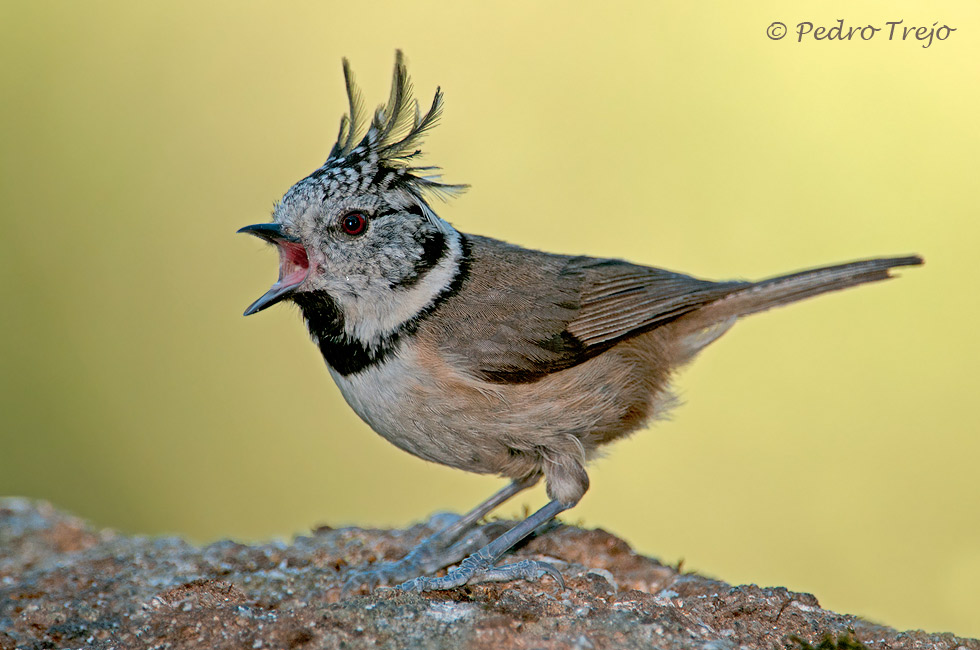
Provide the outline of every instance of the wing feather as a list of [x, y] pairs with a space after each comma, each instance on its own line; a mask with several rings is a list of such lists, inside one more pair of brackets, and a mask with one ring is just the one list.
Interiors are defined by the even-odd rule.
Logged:
[[571, 263], [581, 265], [584, 278], [580, 309], [575, 318], [567, 325], [567, 330], [588, 348], [617, 341], [664, 323], [705, 305], [748, 285], [746, 282], [712, 282], [656, 268], [640, 266], [617, 260], [598, 260], [575, 258]]
[[451, 352], [473, 373], [486, 380], [502, 382], [533, 381], [549, 373], [582, 363], [622, 340], [658, 326], [747, 285], [741, 282], [714, 283], [679, 274], [616, 260], [554, 255], [515, 247], [496, 240], [468, 235], [469, 267], [464, 290], [444, 303], [438, 328], [433, 327], [437, 345]]

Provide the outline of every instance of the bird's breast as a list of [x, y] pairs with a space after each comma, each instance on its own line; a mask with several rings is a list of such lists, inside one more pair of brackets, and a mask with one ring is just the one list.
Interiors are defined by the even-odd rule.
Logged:
[[[357, 373], [344, 374], [328, 364], [332, 376], [348, 404], [371, 428], [397, 447], [426, 460], [478, 473], [493, 473], [498, 471], [491, 458], [505, 450], [485, 428], [485, 418], [478, 414], [486, 412], [492, 399], [467, 386], [464, 378], [445, 373], [439, 364], [428, 363], [418, 349], [404, 342], [382, 362], [370, 365]], [[497, 397], [498, 409], [505, 407]], [[474, 402], [474, 398], [485, 403], [479, 405]]]
[[411, 336], [381, 363], [371, 365], [359, 372], [345, 375], [331, 367], [331, 373], [349, 405], [372, 429], [403, 450], [430, 461], [477, 473], [520, 474], [524, 457], [540, 457], [540, 450], [574, 447], [581, 450], [582, 461], [593, 455], [597, 447], [642, 426], [666, 400], [666, 378], [650, 372], [651, 361], [641, 340], [625, 343], [578, 366], [555, 372], [535, 382], [506, 384], [486, 381], [467, 371], [467, 360]]

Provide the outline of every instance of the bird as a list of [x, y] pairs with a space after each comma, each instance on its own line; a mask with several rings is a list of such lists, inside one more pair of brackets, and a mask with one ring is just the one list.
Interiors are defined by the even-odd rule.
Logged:
[[[893, 277], [890, 269], [924, 264], [918, 255], [869, 259], [801, 271], [758, 281], [714, 281], [621, 260], [543, 252], [456, 230], [433, 210], [433, 198], [449, 199], [467, 187], [443, 182], [439, 167], [419, 165], [421, 139], [439, 122], [444, 102], [440, 87], [424, 114], [415, 99], [403, 55], [397, 51], [389, 99], [368, 120], [347, 59], [342, 60], [349, 109], [325, 163], [292, 186], [274, 206], [271, 221], [239, 229], [275, 245], [279, 255], [279, 280], [244, 312], [247, 317], [285, 300], [295, 303], [345, 401], [370, 428], [401, 449], [420, 458], [465, 471], [509, 478], [507, 485], [472, 510], [427, 537], [403, 559], [350, 571], [344, 589], [393, 585], [405, 590], [432, 591], [491, 581], [538, 580], [549, 574], [563, 587], [562, 574], [548, 562], [529, 560], [499, 564], [512, 547], [578, 503], [590, 486], [586, 466], [604, 446], [637, 431], [672, 407], [671, 376], [742, 317], [817, 295]], [[479, 522], [500, 504], [544, 479], [549, 503], [492, 539], [476, 534]]]

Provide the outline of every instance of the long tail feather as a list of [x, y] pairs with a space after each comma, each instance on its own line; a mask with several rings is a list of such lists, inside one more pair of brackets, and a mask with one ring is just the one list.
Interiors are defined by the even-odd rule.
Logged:
[[[894, 277], [890, 272], [892, 268], [921, 265], [925, 262], [919, 255], [863, 260], [837, 265], [812, 269], [775, 277], [750, 284], [704, 306], [678, 320], [677, 324], [683, 332], [689, 335], [692, 354], [724, 332], [737, 318], [794, 302], [810, 297], [867, 283], [881, 281]], [[708, 338], [701, 335], [707, 330], [719, 331]]]
[[924, 264], [920, 256], [907, 256], [865, 260], [797, 272], [757, 282], [742, 290], [734, 293], [706, 308], [722, 309], [727, 315], [743, 316], [831, 291], [839, 290], [871, 282], [881, 281], [893, 277], [889, 271], [894, 268]]

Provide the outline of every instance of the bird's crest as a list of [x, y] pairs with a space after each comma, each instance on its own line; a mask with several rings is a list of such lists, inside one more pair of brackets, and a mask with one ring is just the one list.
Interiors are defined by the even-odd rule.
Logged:
[[359, 178], [360, 183], [378, 183], [384, 186], [405, 188], [420, 198], [423, 193], [431, 193], [443, 198], [457, 194], [465, 189], [466, 185], [452, 185], [441, 182], [438, 166], [416, 166], [412, 164], [421, 154], [419, 147], [426, 132], [436, 125], [441, 114], [443, 98], [441, 90], [437, 88], [432, 104], [425, 114], [421, 114], [418, 102], [412, 96], [412, 84], [407, 72], [401, 51], [397, 51], [391, 90], [387, 104], [377, 107], [367, 131], [363, 135], [363, 105], [347, 60], [342, 61], [349, 104], [349, 114], [342, 116], [338, 137], [325, 163], [310, 176], [316, 178], [342, 177], [349, 182], [351, 169]]

